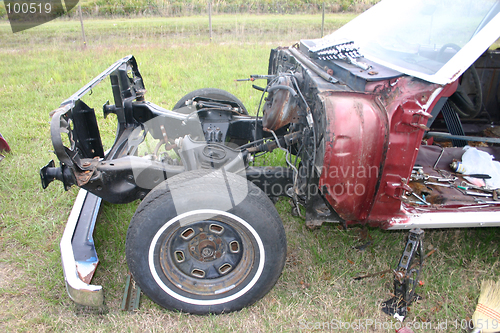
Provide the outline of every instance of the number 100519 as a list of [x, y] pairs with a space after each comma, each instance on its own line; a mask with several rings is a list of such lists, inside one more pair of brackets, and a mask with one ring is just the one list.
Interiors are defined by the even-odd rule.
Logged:
[[8, 14], [14, 13], [15, 14], [19, 14], [21, 13], [26, 14], [30, 13], [31, 14], [35, 14], [39, 13], [40, 14], [44, 13], [47, 14], [51, 13], [52, 8], [51, 7], [51, 3], [44, 3], [46, 4], [38, 3], [33, 3], [25, 2], [17, 3], [5, 2], [6, 9]]

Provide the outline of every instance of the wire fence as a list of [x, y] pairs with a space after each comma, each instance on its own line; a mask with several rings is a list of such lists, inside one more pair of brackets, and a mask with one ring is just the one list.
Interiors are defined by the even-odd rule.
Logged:
[[[343, 12], [362, 12], [380, 0], [337, 0], [333, 1], [313, 0], [235, 0], [213, 0], [211, 9], [213, 15], [225, 14], [316, 14], [321, 12], [324, 3], [326, 13]], [[206, 15], [208, 10], [208, 1], [204, 0], [132, 0], [88, 0], [80, 2], [83, 17], [124, 17], [151, 16], [174, 17], [200, 15]], [[7, 19], [5, 7], [0, 1], [0, 18]], [[77, 18], [79, 14], [76, 7], [64, 16]]]

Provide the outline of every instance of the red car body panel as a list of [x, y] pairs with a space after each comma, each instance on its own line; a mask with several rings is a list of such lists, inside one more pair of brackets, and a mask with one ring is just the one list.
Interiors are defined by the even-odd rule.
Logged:
[[431, 116], [426, 110], [431, 110], [440, 98], [449, 96], [456, 90], [457, 82], [443, 88], [439, 85], [405, 76], [398, 79], [374, 82], [367, 85], [367, 93], [349, 92], [323, 92], [320, 98], [323, 100], [327, 122], [325, 134], [326, 140], [324, 160], [320, 182], [320, 187], [329, 203], [341, 217], [349, 223], [369, 222], [377, 225], [394, 217], [405, 217], [405, 212], [402, 207], [401, 198], [405, 190], [409, 190], [407, 183], [416, 160], [420, 144], [426, 128], [425, 124]]

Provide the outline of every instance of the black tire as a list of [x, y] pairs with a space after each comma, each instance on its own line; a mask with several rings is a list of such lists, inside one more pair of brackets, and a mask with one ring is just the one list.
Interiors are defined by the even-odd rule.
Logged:
[[173, 110], [178, 110], [185, 106], [185, 102], [196, 97], [203, 97], [210, 98], [218, 100], [234, 102], [238, 104], [241, 110], [240, 114], [248, 115], [248, 112], [243, 104], [237, 97], [230, 93], [224, 90], [215, 88], [203, 88], [191, 92], [184, 96], [177, 102], [173, 108]]
[[269, 292], [279, 278], [286, 259], [286, 237], [280, 217], [270, 199], [254, 184], [237, 175], [220, 171], [195, 170], [182, 173], [165, 181], [150, 192], [141, 203], [133, 217], [127, 233], [126, 254], [129, 268], [135, 280], [147, 296], [160, 305], [168, 309], [196, 314], [223, 313], [239, 310], [257, 301]]

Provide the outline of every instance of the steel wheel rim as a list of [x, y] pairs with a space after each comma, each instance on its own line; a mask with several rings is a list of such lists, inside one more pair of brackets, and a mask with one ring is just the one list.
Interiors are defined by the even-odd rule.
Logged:
[[[155, 280], [160, 287], [171, 296], [177, 299], [191, 304], [212, 305], [224, 303], [240, 297], [253, 287], [262, 273], [265, 259], [264, 249], [262, 241], [255, 230], [247, 222], [235, 215], [224, 211], [204, 209], [187, 212], [172, 219], [163, 225], [154, 236], [150, 246], [148, 259], [150, 270]], [[239, 237], [239, 251], [228, 255], [242, 255], [235, 265], [223, 272], [219, 272], [219, 276], [208, 278], [193, 275], [191, 270], [181, 269], [177, 261], [175, 244], [174, 235], [184, 234], [186, 243], [201, 233], [191, 235], [185, 233], [189, 228], [208, 227], [213, 224], [224, 227], [224, 232], [236, 232]], [[225, 262], [214, 259], [213, 262]], [[184, 255], [186, 259], [188, 255], [185, 251]], [[165, 271], [175, 274], [165, 274]], [[226, 247], [230, 244], [226, 240]], [[225, 248], [230, 251], [230, 247]], [[205, 249], [202, 245], [201, 250]]]

